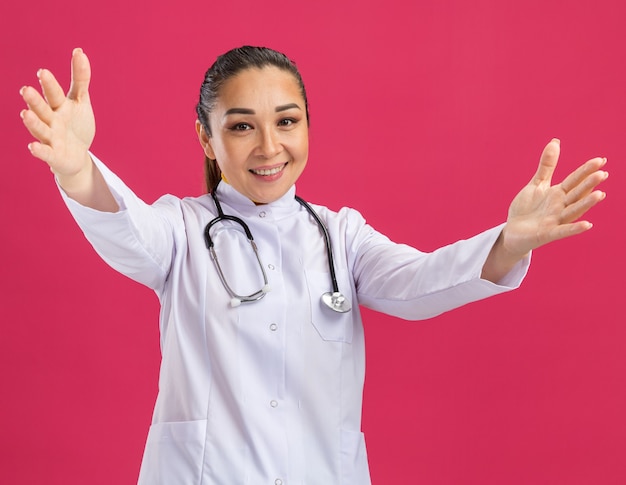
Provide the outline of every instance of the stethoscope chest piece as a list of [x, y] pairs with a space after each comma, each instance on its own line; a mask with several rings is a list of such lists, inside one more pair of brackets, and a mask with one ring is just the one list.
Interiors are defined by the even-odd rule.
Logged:
[[346, 313], [351, 310], [351, 306], [349, 301], [339, 292], [328, 292], [323, 294], [321, 298], [324, 304], [334, 311], [341, 313]]

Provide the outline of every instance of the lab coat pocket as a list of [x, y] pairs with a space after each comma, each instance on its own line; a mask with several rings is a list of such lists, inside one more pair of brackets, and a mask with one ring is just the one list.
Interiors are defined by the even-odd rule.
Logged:
[[366, 448], [363, 432], [341, 429], [340, 433], [341, 471], [341, 485], [371, 485], [371, 481], [369, 473]]
[[199, 485], [201, 480], [201, 473], [207, 421], [202, 419], [195, 421], [155, 423], [150, 427], [139, 477], [138, 485]]
[[332, 290], [332, 286], [330, 274], [326, 272], [310, 271], [305, 271], [310, 303], [311, 315], [311, 322], [323, 340], [351, 343], [353, 335], [353, 325], [352, 312], [340, 313], [332, 310], [322, 302], [322, 295]]

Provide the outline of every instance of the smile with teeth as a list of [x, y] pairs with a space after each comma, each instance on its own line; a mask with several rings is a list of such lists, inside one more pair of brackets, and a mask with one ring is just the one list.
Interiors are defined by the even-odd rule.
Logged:
[[274, 175], [280, 172], [284, 169], [287, 164], [286, 163], [277, 167], [269, 169], [250, 169], [250, 173], [251, 172], [257, 175], [267, 176]]

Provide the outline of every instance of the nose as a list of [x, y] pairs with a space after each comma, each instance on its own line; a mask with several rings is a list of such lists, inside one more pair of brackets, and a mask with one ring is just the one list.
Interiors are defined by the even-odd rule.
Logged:
[[260, 131], [260, 138], [258, 148], [258, 154], [263, 157], [269, 159], [277, 155], [282, 151], [282, 147], [279, 135], [273, 127], [269, 127]]

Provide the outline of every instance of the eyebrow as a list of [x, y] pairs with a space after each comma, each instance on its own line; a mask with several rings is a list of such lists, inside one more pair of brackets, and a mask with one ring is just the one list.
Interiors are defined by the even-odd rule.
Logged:
[[[249, 114], [251, 115], [257, 113], [253, 110], [248, 108], [231, 108], [225, 112], [224, 117], [234, 114]], [[301, 109], [299, 105], [295, 103], [291, 103], [275, 107], [275, 112], [280, 112], [285, 111], [291, 109]]]
[[295, 103], [291, 103], [289, 104], [288, 104], [276, 107], [275, 111], [278, 112], [280, 112], [295, 108], [297, 109], [301, 109], [299, 105]]

